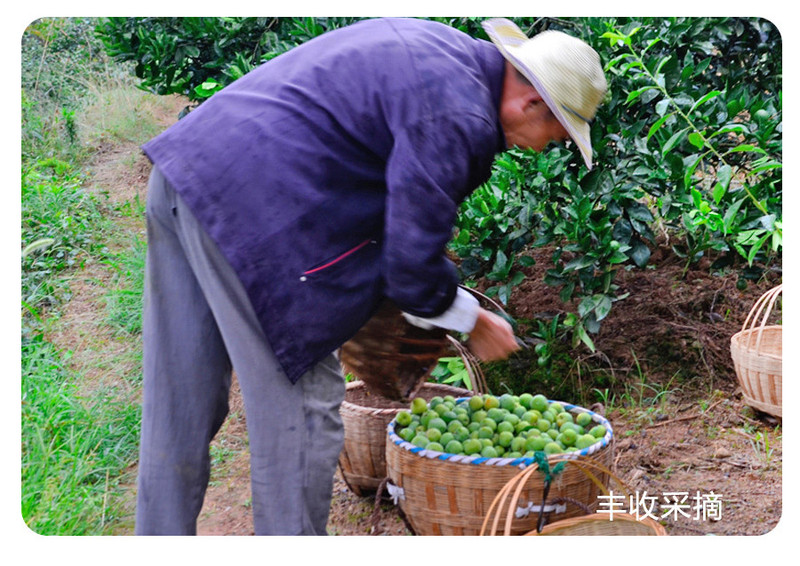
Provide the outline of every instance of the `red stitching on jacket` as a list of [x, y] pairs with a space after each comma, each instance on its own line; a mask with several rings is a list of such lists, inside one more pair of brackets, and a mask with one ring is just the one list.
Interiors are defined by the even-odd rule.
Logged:
[[304, 272], [304, 275], [306, 275], [323, 270], [333, 265], [362, 248], [371, 242], [371, 239], [367, 239], [355, 247], [348, 251], [342, 254], [329, 262], [323, 265], [310, 270]]

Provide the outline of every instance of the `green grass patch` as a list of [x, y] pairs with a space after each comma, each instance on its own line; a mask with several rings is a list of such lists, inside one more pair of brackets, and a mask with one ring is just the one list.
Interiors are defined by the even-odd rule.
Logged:
[[[91, 151], [100, 143], [141, 142], [157, 129], [146, 117], [150, 104], [143, 93], [135, 93], [125, 69], [109, 64], [93, 35], [94, 20], [83, 18], [52, 18], [35, 21], [25, 32], [22, 43], [21, 297], [22, 301], [21, 358], [21, 517], [34, 532], [44, 535], [107, 535], [130, 531], [133, 475], [137, 454], [140, 419], [138, 400], [141, 371], [141, 350], [138, 345], [141, 322], [141, 296], [144, 243], [118, 222], [123, 217], [143, 218], [143, 206], [137, 202], [114, 205], [103, 191], [92, 191], [84, 168]], [[108, 291], [107, 310], [97, 310], [97, 333], [82, 347], [80, 363], [70, 352], [47, 341], [45, 333], [62, 328], [61, 309], [72, 298], [70, 286], [90, 263], [111, 270], [111, 276], [97, 279]], [[107, 348], [108, 326], [118, 332], [111, 338], [125, 343], [123, 348]], [[85, 369], [100, 373], [104, 379], [86, 380]]]
[[135, 237], [129, 247], [113, 257], [108, 259], [107, 263], [115, 269], [115, 286], [109, 290], [105, 298], [107, 307], [107, 323], [122, 333], [130, 335], [140, 334], [142, 327], [142, 316], [144, 285], [144, 273], [146, 257], [146, 242], [141, 238]]
[[117, 81], [111, 81], [93, 90], [90, 103], [77, 119], [80, 130], [87, 138], [89, 143], [96, 144], [106, 141], [112, 142], [130, 142], [140, 145], [160, 133], [164, 128], [149, 117], [159, 112], [159, 108], [167, 103], [166, 99], [145, 92], [132, 85]]
[[102, 257], [107, 251], [103, 232], [110, 229], [110, 223], [104, 218], [105, 204], [99, 197], [84, 191], [81, 173], [71, 164], [52, 158], [40, 160], [23, 171], [21, 189], [21, 220], [22, 276], [21, 287], [23, 304], [31, 315], [45, 307], [58, 305], [68, 297], [68, 289], [64, 281], [57, 276], [68, 270], [80, 267], [91, 257]]
[[119, 400], [115, 390], [93, 392], [92, 397], [82, 398], [78, 395], [74, 374], [67, 367], [68, 353], [60, 352], [38, 336], [22, 343], [22, 395], [21, 414], [22, 458], [21, 465], [22, 487], [21, 509], [23, 519], [32, 530], [43, 535], [104, 535], [125, 514], [119, 488], [120, 482], [129, 481], [125, 472], [135, 461], [139, 427], [139, 408], [133, 403]]

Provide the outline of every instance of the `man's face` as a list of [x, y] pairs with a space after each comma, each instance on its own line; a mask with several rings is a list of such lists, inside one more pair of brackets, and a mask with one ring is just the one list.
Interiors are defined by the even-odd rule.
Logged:
[[501, 113], [500, 118], [508, 147], [530, 148], [536, 151], [542, 151], [549, 143], [563, 141], [569, 137], [567, 132], [541, 98], [514, 105], [506, 106]]

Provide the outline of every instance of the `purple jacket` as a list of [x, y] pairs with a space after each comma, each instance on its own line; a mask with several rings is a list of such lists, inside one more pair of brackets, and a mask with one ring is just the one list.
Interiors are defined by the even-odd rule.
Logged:
[[505, 59], [491, 43], [477, 40], [447, 26], [419, 19], [366, 20], [320, 36], [266, 63], [219, 92], [169, 129], [143, 146], [143, 150], [176, 189], [223, 252], [242, 281], [272, 347], [292, 382], [348, 339], [367, 321], [383, 297], [393, 300], [404, 311], [422, 317], [438, 316], [452, 304], [458, 284], [456, 269], [444, 256], [460, 202], [490, 176], [494, 155], [506, 148], [498, 114]]

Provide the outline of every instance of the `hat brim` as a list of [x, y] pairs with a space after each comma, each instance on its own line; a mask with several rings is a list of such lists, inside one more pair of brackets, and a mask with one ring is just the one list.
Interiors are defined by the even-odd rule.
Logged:
[[492, 42], [497, 46], [501, 53], [533, 86], [558, 120], [564, 127], [572, 140], [578, 147], [588, 169], [592, 170], [592, 155], [590, 125], [582, 119], [569, 113], [558, 103], [554, 100], [548, 88], [531, 68], [521, 60], [517, 54], [523, 45], [530, 40], [514, 23], [506, 19], [493, 19], [483, 23], [484, 28]]

